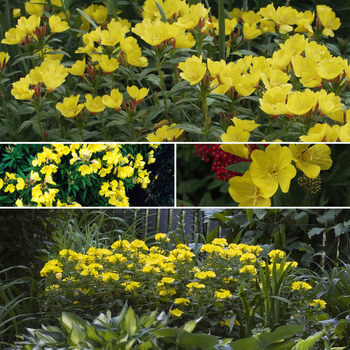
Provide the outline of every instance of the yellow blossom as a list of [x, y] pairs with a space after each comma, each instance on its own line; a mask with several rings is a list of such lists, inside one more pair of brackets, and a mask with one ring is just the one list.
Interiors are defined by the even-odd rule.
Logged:
[[204, 76], [206, 72], [206, 64], [202, 62], [202, 55], [200, 55], [199, 59], [198, 57], [193, 55], [191, 58], [187, 58], [185, 62], [180, 62], [178, 66], [181, 71], [180, 76], [185, 80], [190, 82], [190, 85], [194, 85], [200, 82]]
[[59, 33], [67, 30], [69, 27], [68, 23], [66, 21], [62, 21], [60, 17], [56, 15], [51, 15], [49, 19], [49, 25], [52, 33]]
[[149, 89], [145, 88], [138, 89], [137, 87], [133, 85], [134, 86], [128, 87], [127, 86], [127, 91], [131, 98], [132, 98], [138, 102], [143, 100], [147, 95], [149, 91]]
[[56, 107], [57, 111], [58, 109], [64, 117], [73, 119], [76, 116], [81, 112], [84, 107], [84, 104], [78, 104], [79, 99], [80, 95], [76, 96], [72, 95], [69, 97], [65, 97], [63, 101], [63, 103], [57, 103], [55, 107]]
[[105, 109], [105, 105], [103, 104], [101, 96], [96, 96], [94, 99], [91, 94], [87, 94], [85, 97], [86, 99], [85, 106], [89, 111], [92, 114], [98, 113], [104, 110]]

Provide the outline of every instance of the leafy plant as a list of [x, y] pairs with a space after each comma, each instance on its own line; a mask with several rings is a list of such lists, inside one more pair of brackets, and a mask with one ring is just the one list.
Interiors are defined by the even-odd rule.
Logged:
[[15, 339], [15, 335], [24, 331], [24, 328], [30, 324], [34, 324], [37, 322], [39, 314], [38, 305], [35, 293], [40, 292], [40, 287], [37, 281], [32, 277], [10, 278], [6, 275], [11, 273], [11, 270], [24, 270], [28, 272], [28, 268], [24, 266], [13, 266], [8, 268], [0, 270], [0, 344], [9, 343]]
[[190, 350], [200, 349], [205, 350], [218, 349], [219, 340], [215, 336], [197, 333], [192, 333], [196, 325], [201, 320], [190, 321], [179, 328], [172, 328], [167, 325], [169, 320], [169, 315], [167, 316], [164, 311], [158, 315], [156, 311], [151, 312], [138, 317], [135, 313], [133, 309], [125, 304], [119, 315], [115, 317], [111, 317], [111, 312], [103, 313], [91, 322], [86, 321], [74, 314], [66, 312], [62, 313], [60, 320], [60, 327], [52, 326], [45, 326], [41, 329], [28, 329], [29, 335], [22, 335], [23, 340], [15, 343], [14, 349], [32, 349], [37, 347], [66, 349], [74, 347], [74, 349], [114, 349], [119, 350], [123, 349], [127, 350], [136, 349], [144, 350], [151, 349], [186, 349]]

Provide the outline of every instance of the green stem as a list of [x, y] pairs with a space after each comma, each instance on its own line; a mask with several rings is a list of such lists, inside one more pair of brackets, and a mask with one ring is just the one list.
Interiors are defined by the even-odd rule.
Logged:
[[166, 101], [166, 97], [164, 93], [164, 86], [163, 73], [161, 69], [161, 66], [162, 62], [160, 58], [159, 57], [159, 61], [157, 63], [158, 72], [159, 76], [159, 83], [163, 98], [164, 103], [165, 115], [166, 119], [169, 120], [168, 114]]
[[219, 59], [221, 60], [225, 60], [225, 19], [224, 4], [224, 0], [219, 0], [218, 8], [219, 26]]

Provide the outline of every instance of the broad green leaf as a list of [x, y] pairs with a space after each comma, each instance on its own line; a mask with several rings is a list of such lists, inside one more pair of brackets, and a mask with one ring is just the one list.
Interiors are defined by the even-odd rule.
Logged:
[[303, 340], [299, 340], [297, 344], [296, 345], [296, 350], [307, 350], [309, 349], [323, 336], [324, 332], [322, 331], [320, 331], [308, 337], [307, 339]]

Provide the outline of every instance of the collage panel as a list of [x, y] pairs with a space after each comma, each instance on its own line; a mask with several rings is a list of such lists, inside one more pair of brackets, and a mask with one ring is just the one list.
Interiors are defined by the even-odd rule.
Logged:
[[[2, 292], [0, 301], [5, 307], [0, 315], [0, 340], [4, 349], [51, 348], [76, 348], [105, 349], [128, 343], [155, 344], [151, 349], [171, 349], [177, 344], [179, 349], [185, 349], [196, 340], [198, 349], [236, 349], [267, 338], [263, 335], [269, 334], [269, 344], [281, 346], [281, 335], [286, 339], [289, 348], [312, 340], [319, 350], [328, 339], [322, 334], [334, 335], [331, 343], [346, 348], [350, 312], [347, 300], [349, 292], [349, 237], [350, 213], [348, 209], [188, 209], [45, 209], [19, 209], [0, 210], [1, 236], [0, 272]], [[262, 328], [265, 332], [254, 334]], [[340, 331], [345, 337], [337, 337]]]
[[116, 144], [83, 143], [65, 144], [21, 144], [0, 144], [0, 207], [148, 207], [174, 207], [175, 177], [174, 155], [175, 149], [173, 144]]
[[233, 350], [350, 350], [350, 149], [350, 85], [349, 0], [306, 0], [302, 2], [273, 0], [0, 0], [0, 349]]
[[343, 143], [317, 143], [313, 144], [299, 143], [233, 144], [200, 144], [177, 144], [177, 206], [202, 207], [296, 207], [350, 207], [350, 171], [348, 166], [350, 158], [350, 145]]

